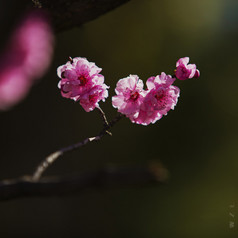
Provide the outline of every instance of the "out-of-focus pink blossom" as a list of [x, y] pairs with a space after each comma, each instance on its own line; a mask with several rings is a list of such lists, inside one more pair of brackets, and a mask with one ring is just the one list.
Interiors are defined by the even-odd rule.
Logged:
[[43, 75], [47, 69], [51, 61], [53, 50], [53, 34], [48, 19], [43, 11], [37, 10], [33, 10], [27, 14], [10, 37], [8, 45], [6, 47], [5, 51], [0, 58], [0, 109], [5, 110], [13, 106], [25, 97], [35, 80]]
[[144, 97], [146, 93], [143, 89], [143, 81], [136, 75], [131, 75], [127, 77], [119, 80], [116, 86], [116, 87], [115, 91], [117, 95], [112, 97], [112, 105], [116, 108], [117, 108], [119, 112], [125, 115], [130, 118], [137, 118], [139, 114], [141, 104], [142, 104]]
[[34, 10], [27, 15], [23, 21], [16, 30], [13, 35], [11, 39], [10, 46], [11, 46], [10, 50], [12, 54], [11, 58], [16, 54], [16, 60], [19, 65], [23, 68], [27, 75], [28, 75], [34, 79], [41, 77], [47, 69], [51, 61], [53, 52], [53, 46], [54, 38], [50, 24], [48, 19], [45, 13], [39, 10]]
[[28, 91], [30, 87], [30, 85], [26, 79], [25, 76], [19, 68], [10, 68], [9, 70], [5, 69], [6, 70], [0, 70], [0, 110], [6, 110], [10, 107], [14, 105], [23, 98], [24, 98]]
[[189, 60], [189, 57], [183, 57], [185, 58], [181, 58], [177, 61], [176, 66], [175, 74], [178, 79], [183, 80], [189, 79], [194, 77], [197, 78], [200, 76], [200, 73], [198, 69], [196, 69], [196, 65], [194, 64], [188, 64]]
[[126, 78], [118, 80], [117, 86], [115, 90], [117, 95], [112, 98], [112, 103], [114, 107], [118, 108], [119, 112], [125, 115], [134, 123], [145, 125], [156, 122], [157, 120], [161, 119], [163, 115], [166, 115], [169, 110], [174, 109], [178, 99], [180, 90], [175, 86], [172, 85], [176, 78], [173, 78], [169, 75], [163, 73], [155, 77], [151, 77], [146, 81], [147, 90], [143, 90], [143, 82], [135, 75], [131, 75]]
[[104, 82], [104, 75], [99, 74], [102, 69], [96, 66], [95, 63], [89, 62], [86, 58], [76, 57], [69, 61], [64, 65], [58, 67], [57, 72], [59, 78], [61, 78], [58, 85], [61, 91], [61, 96], [72, 99], [76, 101], [80, 101], [80, 103], [84, 109], [88, 112], [93, 110], [94, 108], [99, 106], [98, 102], [102, 100], [105, 101], [105, 98], [108, 97], [108, 93], [107, 89], [109, 88]]

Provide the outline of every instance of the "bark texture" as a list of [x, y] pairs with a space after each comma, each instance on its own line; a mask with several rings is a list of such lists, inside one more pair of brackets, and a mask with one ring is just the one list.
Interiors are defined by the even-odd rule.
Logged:
[[52, 22], [56, 30], [56, 31], [60, 31], [72, 28], [73, 27], [79, 26], [98, 17], [103, 14], [129, 1], [130, 0], [33, 0], [32, 2], [36, 7], [44, 9], [49, 12], [50, 16], [51, 16]]

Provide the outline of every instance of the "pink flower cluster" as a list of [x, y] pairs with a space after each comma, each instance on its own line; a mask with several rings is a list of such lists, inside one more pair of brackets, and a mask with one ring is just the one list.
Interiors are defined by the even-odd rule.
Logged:
[[4, 53], [0, 58], [0, 110], [5, 110], [11, 107], [24, 98], [30, 89], [35, 80], [43, 75], [47, 69], [51, 61], [53, 50], [53, 34], [47, 18], [45, 14], [39, 10], [34, 10], [26, 15], [24, 19], [13, 33], [11, 37]]
[[196, 68], [196, 64], [188, 64], [189, 60], [188, 56], [178, 60], [176, 64], [176, 68], [174, 77], [172, 77], [163, 73], [154, 77], [149, 78], [146, 83], [147, 88], [145, 91], [143, 88], [143, 81], [136, 75], [130, 75], [129, 77], [121, 79], [117, 83], [115, 91], [117, 95], [112, 97], [112, 103], [114, 107], [118, 109], [119, 112], [125, 115], [134, 123], [145, 125], [156, 122], [157, 120], [161, 119], [163, 115], [167, 115], [168, 111], [174, 108], [177, 103], [180, 92], [179, 88], [173, 85], [172, 85], [176, 79], [175, 76], [176, 76], [179, 80], [184, 80], [195, 77], [196, 78], [200, 76], [200, 72]]
[[[172, 84], [177, 78], [183, 80], [195, 77], [199, 77], [199, 72], [196, 68], [196, 64], [188, 65], [189, 57], [178, 59], [175, 70], [176, 74], [174, 77], [167, 75], [163, 72], [159, 75], [148, 78], [146, 84], [147, 88], [145, 90], [143, 82], [137, 75], [131, 75], [118, 81], [115, 89], [116, 95], [112, 97], [112, 104], [120, 113], [125, 115], [134, 123], [145, 125], [148, 125], [155, 122], [160, 119], [176, 106], [180, 93], [180, 89]], [[104, 78], [100, 73], [102, 68], [98, 68], [94, 63], [89, 62], [84, 58], [76, 57], [78, 58], [71, 59], [64, 65], [58, 67], [57, 72], [58, 75], [61, 79], [58, 86], [61, 90], [62, 96], [79, 102], [86, 111], [91, 111], [96, 107], [98, 107], [98, 102], [108, 97], [108, 86], [104, 84]]]
[[145, 125], [152, 123], [154, 123], [167, 113], [170, 109], [174, 109], [178, 99], [180, 91], [178, 87], [172, 85], [175, 80], [176, 79], [164, 73], [160, 73], [162, 74], [154, 77], [150, 77], [146, 82], [147, 88], [145, 91], [143, 88], [143, 83], [141, 79], [136, 75], [130, 75], [129, 77], [121, 79], [118, 82], [115, 91], [117, 95], [112, 97], [112, 103], [115, 108], [118, 108], [119, 112], [125, 115], [134, 123]]
[[102, 69], [98, 67], [93, 63], [88, 61], [86, 58], [78, 57], [71, 59], [64, 65], [58, 67], [57, 72], [59, 78], [61, 78], [58, 85], [61, 91], [61, 94], [63, 97], [72, 99], [75, 101], [79, 101], [81, 106], [88, 112], [93, 110], [100, 105], [98, 105], [99, 101], [104, 100], [108, 97], [108, 86], [104, 82], [104, 75], [99, 74]]

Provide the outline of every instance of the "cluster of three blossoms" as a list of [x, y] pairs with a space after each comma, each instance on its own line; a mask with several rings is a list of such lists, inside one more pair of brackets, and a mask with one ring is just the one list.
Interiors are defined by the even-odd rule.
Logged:
[[[112, 97], [112, 104], [120, 113], [125, 115], [134, 123], [145, 125], [156, 122], [158, 120], [170, 110], [174, 108], [177, 103], [180, 92], [179, 88], [173, 85], [172, 85], [176, 79], [184, 80], [195, 77], [196, 79], [200, 74], [195, 64], [188, 64], [189, 60], [188, 56], [178, 60], [176, 64], [175, 76], [167, 75], [163, 72], [159, 75], [148, 78], [146, 84], [147, 88], [143, 89], [144, 85], [142, 80], [136, 75], [131, 75], [118, 81], [115, 89], [116, 95]], [[97, 107], [99, 107], [99, 101], [104, 101], [108, 96], [108, 87], [104, 82], [104, 75], [99, 74], [102, 69], [98, 67], [93, 63], [88, 61], [86, 58], [77, 57], [72, 59], [72, 58], [64, 65], [58, 67], [57, 72], [58, 75], [61, 79], [58, 85], [61, 91], [61, 95], [66, 98], [69, 98], [79, 102], [82, 107], [88, 112], [93, 110]]]

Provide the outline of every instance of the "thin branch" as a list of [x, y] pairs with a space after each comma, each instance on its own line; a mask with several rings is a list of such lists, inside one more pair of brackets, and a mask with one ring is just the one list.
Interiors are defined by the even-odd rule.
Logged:
[[97, 108], [100, 114], [103, 121], [103, 123], [104, 127], [110, 126], [109, 125], [109, 124], [107, 120], [106, 116], [104, 112], [100, 107], [99, 105]]
[[159, 164], [154, 164], [144, 168], [126, 168], [110, 167], [81, 174], [77, 176], [62, 179], [54, 177], [43, 178], [39, 181], [32, 181], [31, 177], [26, 176], [18, 179], [6, 180], [0, 182], [0, 201], [9, 200], [24, 197], [46, 197], [53, 196], [74, 195], [82, 193], [83, 190], [88, 189], [111, 189], [127, 187], [139, 187], [160, 184], [166, 181], [168, 177], [167, 170]]
[[[91, 142], [100, 140], [104, 135], [109, 134], [108, 130], [117, 122], [122, 118], [122, 115], [120, 114], [114, 118], [111, 122], [106, 124], [99, 134], [93, 137], [91, 137], [87, 138], [82, 141], [64, 148], [58, 150], [46, 157], [39, 165], [36, 169], [32, 176], [32, 180], [34, 181], [38, 181], [46, 169], [52, 164], [60, 157], [65, 153], [68, 152], [75, 150]], [[105, 115], [103, 111], [104, 117]]]
[[61, 149], [51, 154], [44, 159], [39, 165], [34, 173], [32, 177], [32, 180], [35, 181], [39, 180], [42, 175], [47, 168], [52, 164], [61, 156], [65, 153], [68, 152], [72, 151], [85, 145], [90, 142], [99, 140], [103, 135], [99, 136], [93, 137], [90, 138], [87, 138], [81, 142], [77, 143]]

